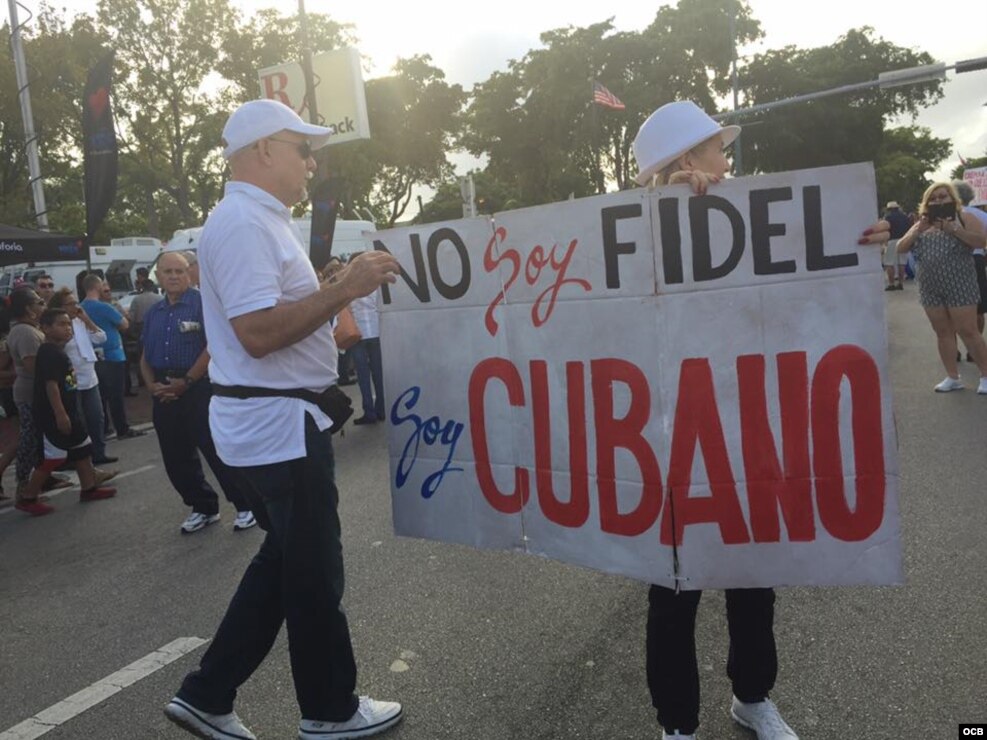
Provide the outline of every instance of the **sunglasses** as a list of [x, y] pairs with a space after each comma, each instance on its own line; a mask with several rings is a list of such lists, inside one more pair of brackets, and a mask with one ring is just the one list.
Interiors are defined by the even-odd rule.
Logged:
[[306, 160], [312, 156], [312, 149], [310, 144], [308, 141], [302, 142], [297, 142], [278, 138], [272, 136], [267, 139], [275, 141], [294, 145], [301, 158]]

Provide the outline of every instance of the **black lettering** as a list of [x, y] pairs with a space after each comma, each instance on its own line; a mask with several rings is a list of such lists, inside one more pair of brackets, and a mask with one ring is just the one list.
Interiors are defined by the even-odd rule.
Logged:
[[[434, 231], [429, 238], [427, 249], [430, 272], [433, 282], [438, 292], [448, 300], [455, 300], [462, 297], [467, 291], [470, 284], [471, 272], [469, 257], [466, 247], [458, 233], [451, 228], [446, 227]], [[450, 242], [456, 250], [461, 262], [461, 276], [459, 282], [455, 285], [449, 285], [442, 277], [439, 270], [438, 249], [440, 244], [446, 241]]]
[[662, 260], [664, 275], [664, 283], [668, 285], [682, 283], [684, 279], [681, 248], [681, 238], [678, 211], [678, 198], [662, 198], [658, 202], [659, 213]]
[[[413, 281], [401, 265], [399, 275], [408, 287], [421, 303], [429, 303], [431, 299], [426, 274], [426, 268], [423, 256], [419, 235], [411, 233], [410, 237], [412, 257], [414, 262], [417, 282]], [[389, 284], [385, 282], [381, 287], [383, 304], [387, 305], [391, 303]], [[390, 253], [386, 246], [380, 240], [374, 240], [374, 250]]]
[[769, 203], [780, 201], [789, 201], [793, 198], [790, 186], [750, 191], [751, 244], [755, 275], [764, 275], [794, 273], [797, 268], [795, 260], [775, 262], [771, 260], [770, 241], [772, 236], [783, 236], [786, 232], [786, 225], [769, 222]]
[[346, 128], [346, 132], [354, 132], [355, 130], [354, 126], [354, 122], [347, 116], [345, 120]]
[[819, 186], [808, 186], [803, 189], [803, 210], [806, 244], [806, 262], [808, 271], [828, 270], [854, 266], [858, 265], [858, 258], [855, 252], [833, 255], [824, 254], [823, 231], [821, 212], [821, 190]]
[[617, 221], [629, 218], [636, 218], [642, 216], [642, 207], [640, 202], [601, 209], [601, 220], [603, 247], [605, 262], [606, 288], [611, 289], [620, 289], [618, 258], [620, 254], [634, 254], [636, 250], [636, 242], [617, 242], [616, 227]]
[[[744, 251], [745, 239], [744, 221], [741, 215], [727, 199], [716, 196], [706, 195], [693, 197], [689, 201], [689, 210], [693, 258], [693, 277], [696, 282], [703, 282], [718, 279], [728, 275], [737, 265]], [[712, 257], [709, 222], [710, 212], [715, 210], [723, 214], [729, 219], [732, 231], [732, 244], [730, 252], [722, 264], [716, 267], [712, 266]]]

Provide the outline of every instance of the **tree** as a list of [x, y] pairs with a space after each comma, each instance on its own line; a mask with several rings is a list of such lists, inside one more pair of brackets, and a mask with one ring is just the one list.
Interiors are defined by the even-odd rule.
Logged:
[[[117, 53], [116, 110], [123, 135], [120, 145], [122, 159], [129, 159], [140, 178], [133, 184], [143, 188], [149, 226], [157, 223], [160, 233], [168, 233], [178, 226], [200, 224], [217, 193], [223, 165], [217, 153], [221, 120], [216, 94], [206, 93], [204, 83], [217, 67], [224, 30], [237, 20], [227, 0], [100, 0], [98, 14], [99, 22], [113, 38]], [[158, 198], [163, 192], [174, 202], [177, 219], [169, 208], [163, 212]]]
[[349, 207], [368, 211], [379, 226], [392, 227], [406, 211], [416, 186], [435, 186], [452, 175], [452, 167], [446, 157], [460, 128], [459, 116], [465, 97], [461, 86], [447, 83], [443, 72], [431, 64], [431, 59], [427, 55], [398, 60], [393, 75], [368, 81], [365, 86], [372, 139], [334, 146], [329, 155], [332, 174], [347, 182]]
[[987, 155], [980, 157], [971, 159], [953, 169], [951, 176], [952, 179], [962, 179], [965, 170], [970, 169], [987, 166]]
[[[772, 172], [873, 160], [883, 143], [886, 120], [902, 114], [915, 114], [922, 107], [932, 104], [942, 96], [941, 82], [932, 82], [881, 90], [876, 86], [855, 92], [777, 108], [743, 118], [742, 153], [746, 172]], [[865, 28], [850, 31], [831, 45], [810, 49], [787, 47], [756, 56], [743, 68], [742, 81], [746, 104], [751, 105], [776, 101], [802, 94], [875, 79], [880, 72], [928, 64], [934, 61], [929, 55], [902, 48], [874, 36], [873, 29]]]
[[875, 167], [879, 205], [883, 207], [887, 201], [896, 200], [907, 211], [916, 208], [926, 187], [931, 183], [927, 174], [951, 153], [951, 140], [933, 137], [927, 128], [910, 126], [886, 130], [875, 158]]
[[[467, 116], [468, 130], [463, 142], [472, 153], [489, 155], [489, 170], [498, 181], [514, 184], [519, 204], [530, 205], [606, 191], [609, 182], [620, 188], [632, 187], [636, 168], [631, 156], [631, 144], [641, 123], [657, 106], [675, 99], [689, 98], [713, 111], [715, 95], [724, 91], [731, 57], [730, 24], [734, 16], [738, 42], [747, 42], [761, 35], [747, 3], [736, 0], [681, 0], [677, 7], [660, 7], [652, 24], [642, 32], [615, 33], [611, 20], [581, 28], [558, 29], [541, 34], [542, 46], [475, 87]], [[592, 106], [590, 80], [600, 80], [627, 105], [622, 112]]]
[[[517, 209], [519, 205], [510, 186], [499, 181], [488, 171], [472, 171], [476, 196], [477, 213], [490, 215], [499, 211]], [[415, 220], [418, 224], [458, 219], [463, 216], [463, 198], [460, 188], [459, 178], [445, 180], [440, 184], [431, 200], [422, 208]]]

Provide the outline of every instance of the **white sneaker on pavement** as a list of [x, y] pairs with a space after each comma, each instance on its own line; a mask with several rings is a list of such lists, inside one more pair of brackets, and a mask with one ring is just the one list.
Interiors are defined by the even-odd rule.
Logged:
[[351, 718], [343, 722], [325, 722], [302, 719], [300, 723], [298, 740], [344, 740], [367, 737], [384, 731], [397, 724], [402, 718], [402, 706], [398, 703], [375, 700], [365, 696], [360, 696], [357, 710]]
[[965, 387], [961, 380], [948, 376], [933, 388], [937, 392], [947, 392], [964, 389]]
[[696, 734], [683, 734], [676, 731], [670, 734], [664, 730], [662, 736], [663, 740], [696, 740]]
[[244, 726], [235, 712], [219, 715], [205, 713], [175, 696], [165, 707], [164, 714], [171, 721], [196, 736], [208, 740], [256, 740], [256, 736]]
[[257, 522], [251, 510], [238, 512], [235, 518], [233, 528], [234, 531], [240, 531], [248, 529], [255, 526]]
[[977, 391], [978, 394], [983, 395], [987, 395], [987, 377], [982, 376], [980, 379]]
[[193, 533], [202, 529], [207, 526], [220, 520], [220, 514], [207, 515], [197, 512], [192, 512], [186, 519], [181, 526], [181, 530], [183, 534]]
[[733, 719], [742, 726], [755, 732], [758, 740], [798, 740], [798, 736], [784, 721], [774, 703], [767, 699], [761, 702], [743, 703], [733, 696], [730, 713]]

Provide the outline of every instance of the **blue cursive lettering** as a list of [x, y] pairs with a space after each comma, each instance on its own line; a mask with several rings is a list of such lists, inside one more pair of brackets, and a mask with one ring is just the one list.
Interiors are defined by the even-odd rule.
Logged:
[[464, 428], [464, 424], [453, 420], [443, 423], [439, 416], [433, 416], [423, 421], [421, 417], [413, 413], [400, 414], [402, 411], [409, 412], [415, 407], [421, 394], [421, 388], [416, 386], [408, 389], [396, 400], [391, 409], [391, 421], [395, 428], [408, 422], [413, 425], [413, 430], [405, 445], [398, 463], [396, 475], [396, 484], [399, 489], [403, 487], [418, 458], [419, 448], [422, 443], [429, 446], [437, 444], [447, 448], [448, 452], [441, 468], [427, 477], [422, 484], [421, 491], [423, 498], [429, 498], [436, 492], [446, 473], [463, 471], [461, 467], [452, 467], [452, 461], [456, 445]]

